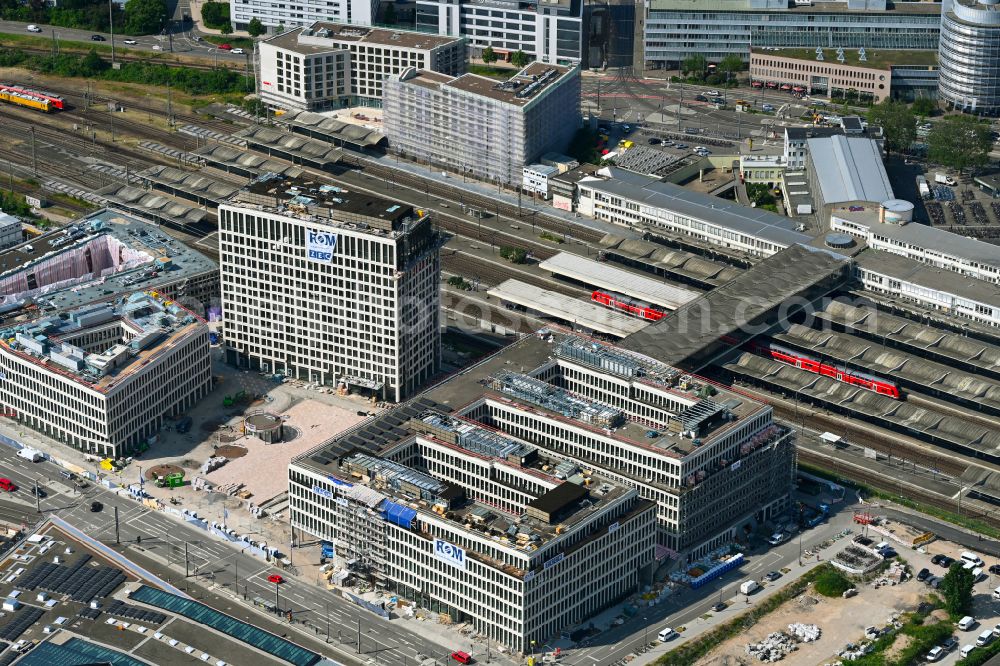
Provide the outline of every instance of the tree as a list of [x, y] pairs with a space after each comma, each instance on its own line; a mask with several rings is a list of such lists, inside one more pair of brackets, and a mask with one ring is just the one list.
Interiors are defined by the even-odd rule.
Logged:
[[964, 115], [957, 115], [948, 117], [934, 125], [927, 138], [929, 159], [933, 162], [954, 168], [961, 173], [964, 168], [984, 166], [987, 162], [989, 153], [992, 146], [992, 138], [989, 125], [972, 116]]
[[960, 560], [952, 564], [939, 588], [944, 597], [945, 608], [951, 616], [956, 617], [964, 615], [971, 609], [972, 601], [972, 591], [974, 580], [971, 570], [965, 568]]
[[728, 54], [720, 61], [717, 67], [718, 71], [724, 75], [727, 82], [736, 74], [743, 70], [743, 62], [739, 55], [735, 54]]
[[230, 6], [228, 2], [220, 2], [210, 1], [203, 4], [201, 13], [203, 21], [206, 27], [217, 29], [221, 29], [223, 25], [230, 22]]
[[168, 12], [166, 2], [162, 0], [127, 0], [125, 7], [125, 19], [124, 32], [131, 35], [153, 34], [158, 33]]
[[887, 146], [890, 151], [902, 152], [909, 149], [916, 137], [916, 118], [912, 110], [905, 104], [896, 100], [887, 99], [869, 109], [868, 116], [869, 123], [881, 126], [884, 132]]
[[481, 57], [482, 61], [486, 64], [490, 64], [494, 63], [498, 60], [498, 56], [494, 51], [491, 46], [487, 46], [481, 53]]
[[285, 24], [283, 22], [279, 23], [276, 29], [276, 33], [279, 34], [283, 34], [286, 30]]
[[226, 22], [219, 28], [221, 35], [231, 35], [233, 32], [233, 28], [231, 22]]
[[249, 21], [247, 27], [247, 31], [250, 36], [255, 38], [265, 33], [265, 28], [260, 20], [256, 16]]
[[519, 248], [508, 246], [504, 246], [500, 248], [499, 253], [501, 257], [514, 264], [522, 264], [526, 261], [527, 253], [523, 248]]
[[914, 113], [919, 116], [924, 117], [931, 115], [937, 110], [937, 103], [931, 98], [922, 97], [917, 99], [913, 102], [911, 107]]
[[511, 55], [511, 63], [518, 68], [522, 68], [528, 65], [533, 60], [530, 56], [521, 50], [519, 50]]
[[684, 74], [694, 74], [700, 78], [703, 77], [707, 67], [707, 61], [704, 55], [697, 53], [693, 53], [684, 59], [680, 68]]
[[398, 19], [396, 10], [394, 4], [389, 3], [386, 7], [383, 16], [383, 22], [388, 25], [394, 25]]

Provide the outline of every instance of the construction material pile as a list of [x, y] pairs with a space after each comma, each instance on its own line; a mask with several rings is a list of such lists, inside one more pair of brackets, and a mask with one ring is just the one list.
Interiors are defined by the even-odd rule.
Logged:
[[799, 641], [808, 643], [818, 640], [821, 635], [821, 630], [816, 624], [793, 623], [788, 625], [788, 630], [791, 635]]
[[763, 640], [757, 643], [748, 644], [746, 647], [746, 654], [755, 659], [762, 662], [776, 662], [781, 660], [790, 653], [797, 649], [796, 641], [790, 636], [782, 632], [773, 632]]
[[230, 459], [220, 456], [212, 456], [207, 459], [200, 468], [201, 474], [206, 474], [226, 464]]

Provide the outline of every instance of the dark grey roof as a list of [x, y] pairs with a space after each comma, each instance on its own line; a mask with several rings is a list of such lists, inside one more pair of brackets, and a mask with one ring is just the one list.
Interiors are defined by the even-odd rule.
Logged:
[[584, 182], [581, 186], [622, 197], [626, 199], [666, 210], [750, 236], [788, 247], [797, 243], [807, 244], [814, 240], [809, 236], [795, 231], [795, 223], [786, 217], [764, 210], [751, 208], [710, 195], [691, 191], [680, 186], [619, 169], [611, 168], [612, 179], [608, 180]]
[[871, 224], [872, 235], [885, 237], [904, 244], [925, 249], [932, 249], [949, 255], [985, 265], [1000, 267], [1000, 246], [995, 245], [944, 230], [916, 223], [912, 223], [901, 226], [893, 224]]
[[968, 299], [1000, 308], [1000, 285], [952, 271], [935, 267], [910, 258], [869, 248], [855, 258], [858, 267], [882, 275], [888, 276], [905, 282]]
[[741, 343], [759, 333], [762, 323], [770, 323], [772, 311], [785, 304], [815, 300], [843, 284], [848, 279], [850, 260], [842, 255], [801, 245], [794, 245], [760, 262], [736, 278], [699, 298], [686, 304], [668, 316], [623, 340], [618, 346], [639, 352], [672, 366], [688, 369], [701, 367], [700, 354], [719, 344], [723, 337], [734, 339], [723, 343], [723, 347]]

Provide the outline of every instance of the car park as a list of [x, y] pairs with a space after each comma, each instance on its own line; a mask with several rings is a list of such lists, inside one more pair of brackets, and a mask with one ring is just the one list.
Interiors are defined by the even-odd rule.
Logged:
[[123, 43], [127, 45], [135, 45], [138, 43], [137, 40], [133, 39], [125, 39]]

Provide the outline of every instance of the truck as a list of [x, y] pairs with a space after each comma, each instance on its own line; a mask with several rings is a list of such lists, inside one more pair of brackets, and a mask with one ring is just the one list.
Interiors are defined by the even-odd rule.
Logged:
[[759, 588], [759, 584], [753, 580], [749, 580], [742, 583], [741, 584], [739, 589], [741, 594], [746, 595], [752, 594], [754, 592]]
[[17, 453], [18, 456], [29, 460], [32, 462], [37, 462], [43, 460], [43, 455], [37, 450], [27, 447], [19, 449]]
[[929, 187], [928, 183], [926, 179], [923, 175], [918, 175], [916, 179], [919, 195], [926, 200], [931, 198], [931, 191]]
[[957, 186], [957, 181], [949, 176], [941, 173], [935, 173], [935, 182], [940, 184], [944, 184], [950, 186]]

